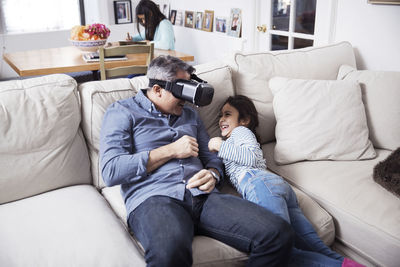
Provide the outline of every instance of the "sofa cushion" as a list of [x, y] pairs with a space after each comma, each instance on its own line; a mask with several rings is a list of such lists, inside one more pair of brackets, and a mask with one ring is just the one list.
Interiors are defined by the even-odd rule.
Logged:
[[360, 85], [355, 81], [317, 80], [294, 79], [279, 77], [275, 77], [270, 80], [269, 85], [274, 96], [273, 107], [277, 123], [275, 131], [276, 139], [274, 158], [277, 163], [286, 164], [304, 160], [321, 160], [325, 159], [336, 160], [354, 160], [374, 158], [376, 155], [369, 138], [364, 106], [362, 101]]
[[286, 51], [262, 52], [249, 54], [243, 53], [236, 53], [233, 58], [229, 63], [233, 71], [233, 79], [236, 94], [240, 94], [245, 95], [252, 99], [259, 113], [260, 126], [257, 130], [261, 137], [261, 143], [265, 143], [274, 140], [275, 120], [272, 105], [272, 99], [273, 97], [268, 85], [268, 81], [275, 76], [281, 76], [290, 78], [313, 79], [336, 80], [337, 74], [340, 66], [346, 64], [355, 67], [355, 57], [353, 49], [350, 43], [346, 42], [342, 42], [322, 47], [315, 47]]
[[336, 231], [336, 239], [368, 259], [374, 259], [376, 266], [398, 266], [400, 246], [400, 199], [389, 192], [373, 181], [373, 167], [388, 156], [392, 151], [376, 149], [377, 158], [369, 160], [347, 161], [308, 161], [278, 166], [273, 162], [273, 154], [275, 143], [270, 143], [263, 146], [269, 168], [283, 177], [318, 202], [334, 218]]
[[105, 200], [92, 185], [79, 185], [60, 189], [11, 203], [0, 205], [0, 261], [2, 266], [105, 266], [145, 266], [144, 260], [138, 251], [131, 237], [119, 219], [114, 214]]
[[358, 71], [354, 68], [350, 66], [345, 65], [340, 68], [338, 79], [349, 81], [355, 81], [359, 82], [362, 90], [363, 100], [365, 106], [370, 135], [371, 140], [374, 146], [378, 148], [394, 150], [400, 146], [400, 72], [380, 71], [372, 71], [368, 70]]
[[87, 82], [79, 85], [79, 91], [81, 95], [82, 103], [82, 128], [88, 144], [91, 164], [91, 168], [93, 179], [93, 183], [99, 188], [105, 187], [99, 168], [99, 150], [100, 132], [104, 113], [109, 105], [118, 100], [131, 97], [135, 95], [138, 90], [134, 87], [133, 87], [129, 79], [110, 79], [112, 80]]
[[66, 75], [58, 74], [29, 79], [2, 82], [0, 88], [0, 204], [70, 185], [91, 183], [89, 160], [85, 141], [79, 126], [81, 119], [79, 97], [77, 91], [77, 85], [74, 79]]
[[230, 67], [223, 64], [213, 63], [204, 64], [195, 66], [196, 70], [196, 74], [202, 79], [206, 81], [214, 87], [214, 96], [211, 104], [203, 107], [199, 107], [198, 110], [200, 116], [207, 130], [210, 137], [220, 136], [219, 121], [219, 117], [218, 115], [223, 104], [228, 97], [234, 95], [234, 89], [232, 81], [232, 76]]

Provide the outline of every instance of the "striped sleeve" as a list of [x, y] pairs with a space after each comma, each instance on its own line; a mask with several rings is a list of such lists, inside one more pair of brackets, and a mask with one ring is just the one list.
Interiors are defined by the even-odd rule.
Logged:
[[258, 143], [254, 134], [248, 128], [241, 126], [242, 127], [237, 127], [233, 130], [232, 134], [229, 139], [233, 140], [233, 142], [224, 141], [221, 145], [218, 155], [220, 157], [227, 161], [231, 161], [244, 166], [255, 167], [257, 166], [258, 155], [257, 151], [260, 149]]

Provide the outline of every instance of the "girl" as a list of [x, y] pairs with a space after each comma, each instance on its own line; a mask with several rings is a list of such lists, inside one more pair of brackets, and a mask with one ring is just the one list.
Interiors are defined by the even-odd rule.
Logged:
[[[139, 34], [129, 39], [129, 36], [127, 41], [140, 41], [145, 40], [154, 41], [154, 47], [158, 49], [173, 50], [175, 49], [175, 43], [174, 32], [172, 24], [161, 12], [155, 3], [149, 0], [141, 0], [138, 4], [136, 8], [136, 15], [138, 23], [137, 28]], [[145, 28], [145, 36], [140, 31], [139, 24]]]
[[325, 245], [301, 211], [298, 204], [296, 196], [290, 185], [277, 175], [266, 171], [266, 165], [256, 132], [256, 128], [259, 124], [257, 111], [252, 101], [245, 96], [239, 95], [227, 99], [222, 108], [219, 123], [222, 137], [227, 138], [224, 142], [221, 137], [210, 138], [209, 145], [210, 151], [217, 152], [224, 162], [226, 172], [232, 183], [245, 199], [260, 205], [290, 223], [296, 233], [296, 238], [290, 261], [291, 266], [363, 266], [338, 254]]

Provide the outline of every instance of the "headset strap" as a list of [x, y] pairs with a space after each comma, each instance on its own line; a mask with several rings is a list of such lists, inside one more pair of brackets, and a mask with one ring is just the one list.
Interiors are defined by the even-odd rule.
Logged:
[[[166, 81], [155, 79], [149, 79], [149, 87], [152, 87], [157, 84], [158, 85], [165, 89], [169, 91], [171, 91], [173, 84], [178, 80], [174, 81]], [[196, 75], [195, 74], [191, 74], [190, 79], [201, 83], [207, 83], [207, 82], [201, 79]]]
[[191, 75], [190, 79], [193, 80], [194, 80], [201, 83], [206, 83], [208, 82], [201, 79], [195, 74], [191, 74]]
[[149, 79], [149, 87], [152, 87], [157, 84], [158, 85], [163, 88], [169, 91], [171, 91], [172, 87], [172, 86], [174, 82], [165, 81], [156, 79]]

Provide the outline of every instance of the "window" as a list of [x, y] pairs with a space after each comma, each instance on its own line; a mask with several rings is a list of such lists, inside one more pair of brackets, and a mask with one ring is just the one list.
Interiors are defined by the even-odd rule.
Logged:
[[313, 46], [314, 38], [315, 19], [316, 9], [316, 0], [274, 0], [272, 8], [272, 28], [270, 32], [271, 34], [271, 50], [281, 50], [301, 48], [311, 46]]
[[0, 0], [1, 17], [3, 21], [0, 21], [4, 33], [13, 33], [36, 32], [56, 30], [69, 29], [75, 25], [84, 24], [83, 5], [83, 0], [12, 0]]

